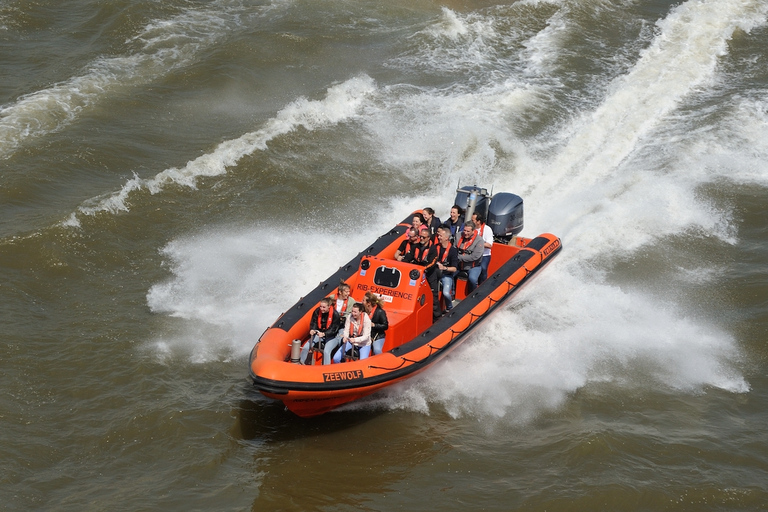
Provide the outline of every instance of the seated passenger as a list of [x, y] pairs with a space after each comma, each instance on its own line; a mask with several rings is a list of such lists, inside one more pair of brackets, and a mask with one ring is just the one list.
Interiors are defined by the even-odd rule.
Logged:
[[[341, 339], [342, 345], [332, 358], [335, 363], [339, 363], [346, 352], [355, 348], [359, 348], [359, 359], [364, 359], [369, 357], [371, 348], [371, 322], [367, 314], [364, 313], [364, 308], [362, 304], [358, 303], [353, 305], [351, 313], [346, 322]], [[328, 344], [325, 345], [327, 350]]]
[[418, 243], [412, 245], [409, 253], [408, 253], [403, 257], [402, 261], [419, 265], [426, 266], [429, 262], [427, 258], [428, 256], [429, 250], [432, 244], [428, 228], [423, 225], [419, 232]]
[[464, 212], [461, 207], [457, 205], [453, 205], [450, 211], [450, 216], [445, 224], [449, 227], [451, 236], [450, 237], [451, 243], [455, 245], [456, 241], [461, 235], [461, 230], [464, 219], [463, 214]]
[[452, 292], [454, 275], [458, 267], [458, 254], [457, 250], [450, 241], [450, 228], [445, 225], [441, 225], [438, 229], [437, 235], [438, 239], [438, 243], [433, 245], [430, 251], [428, 258], [431, 263], [427, 270], [427, 280], [433, 292], [433, 317], [436, 318], [444, 314], [439, 305], [439, 284], [442, 284], [442, 294], [444, 299], [446, 312], [452, 309]]
[[423, 208], [423, 215], [425, 219], [425, 224], [429, 230], [431, 241], [436, 242], [437, 228], [442, 224], [439, 218], [435, 216], [434, 210], [430, 207], [425, 207], [427, 208]]
[[352, 307], [356, 301], [350, 295], [350, 287], [346, 282], [342, 281], [338, 287], [338, 292], [335, 298], [335, 309], [341, 317], [342, 322], [346, 320], [350, 313]]
[[478, 285], [478, 280], [482, 269], [481, 263], [484, 247], [484, 242], [482, 238], [476, 230], [473, 222], [470, 220], [465, 223], [461, 238], [456, 242], [459, 262], [459, 270], [467, 272], [468, 284], [466, 291], [467, 294], [471, 293]]
[[481, 272], [478, 281], [478, 285], [483, 283], [487, 277], [487, 272], [491, 257], [491, 249], [493, 245], [493, 233], [491, 228], [485, 223], [485, 219], [482, 213], [474, 212], [472, 218], [477, 230], [484, 241], [484, 249], [483, 256], [481, 260]]
[[386, 313], [383, 307], [383, 303], [377, 295], [370, 291], [365, 294], [363, 301], [367, 314], [371, 321], [371, 328], [372, 350], [374, 355], [381, 353], [385, 342], [385, 332], [388, 328], [388, 321]]
[[419, 212], [415, 213], [412, 219], [412, 226], [417, 232], [422, 228], [420, 227], [426, 224], [426, 220], [423, 214]]
[[323, 298], [318, 307], [313, 313], [310, 322], [310, 339], [302, 348], [300, 356], [300, 361], [304, 364], [308, 364], [311, 360], [311, 355], [309, 358], [309, 352], [312, 347], [323, 349], [326, 341], [336, 337], [340, 327], [340, 317], [336, 310], [332, 307], [333, 303], [333, 299], [327, 298]]
[[419, 240], [419, 236], [418, 231], [414, 228], [409, 228], [406, 234], [407, 238], [403, 240], [398, 248], [395, 253], [394, 258], [398, 261], [404, 261], [405, 256], [410, 252], [413, 245], [418, 244]]

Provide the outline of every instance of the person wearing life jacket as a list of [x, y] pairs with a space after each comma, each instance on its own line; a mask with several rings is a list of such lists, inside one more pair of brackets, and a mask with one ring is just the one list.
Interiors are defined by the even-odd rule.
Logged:
[[371, 321], [371, 328], [372, 350], [373, 355], [382, 353], [383, 348], [385, 341], [385, 332], [388, 328], [388, 321], [386, 313], [383, 307], [383, 301], [374, 293], [369, 291], [364, 295], [363, 303], [367, 314]]
[[422, 209], [425, 220], [425, 224], [429, 230], [431, 238], [430, 240], [434, 243], [437, 241], [437, 228], [442, 224], [439, 218], [435, 216], [434, 209], [430, 207], [426, 207]]
[[449, 219], [444, 223], [450, 228], [450, 242], [455, 245], [456, 241], [461, 235], [461, 229], [464, 222], [463, 210], [459, 205], [454, 205], [451, 207]]
[[[338, 287], [338, 292], [334, 298], [333, 294], [330, 298], [333, 302], [335, 311], [339, 312], [340, 318], [340, 326], [342, 326], [350, 315], [353, 305], [357, 303], [350, 295], [351, 290], [349, 285], [342, 280]], [[323, 350], [323, 365], [329, 365], [334, 351], [341, 343], [341, 331], [334, 338], [325, 341], [325, 346]]]
[[487, 272], [491, 257], [491, 249], [493, 245], [493, 233], [491, 228], [485, 223], [485, 219], [482, 213], [474, 212], [472, 215], [472, 219], [475, 224], [477, 230], [483, 239], [484, 243], [484, 250], [481, 265], [482, 270], [478, 279], [478, 285], [483, 283], [487, 278]]
[[371, 320], [364, 311], [364, 307], [360, 302], [353, 305], [351, 313], [346, 322], [341, 339], [342, 343], [341, 348], [337, 351], [333, 357], [334, 363], [339, 363], [347, 351], [351, 350], [355, 347], [359, 349], [359, 359], [364, 359], [369, 357], [371, 349]]
[[413, 246], [419, 243], [419, 234], [416, 228], [410, 227], [406, 233], [407, 237], [403, 240], [398, 248], [395, 253], [394, 258], [398, 261], [404, 261], [406, 255], [410, 253]]
[[309, 349], [315, 346], [323, 350], [326, 341], [333, 339], [337, 336], [340, 326], [340, 316], [337, 311], [333, 308], [333, 299], [327, 298], [323, 298], [318, 306], [313, 313], [310, 322], [310, 339], [302, 348], [300, 355], [300, 361], [304, 364], [308, 364], [309, 359]]
[[482, 270], [481, 263], [484, 247], [483, 239], [476, 230], [473, 222], [470, 220], [465, 223], [461, 237], [456, 243], [459, 262], [459, 271], [467, 272], [468, 282], [466, 293], [469, 294], [478, 286], [478, 279]]
[[410, 252], [405, 255], [402, 261], [419, 265], [426, 266], [428, 262], [428, 258], [429, 250], [432, 244], [428, 228], [423, 225], [419, 231], [419, 239], [418, 243], [411, 246]]
[[342, 281], [338, 287], [338, 292], [335, 297], [330, 297], [335, 300], [335, 309], [341, 317], [341, 322], [343, 323], [349, 315], [353, 304], [357, 301], [350, 296], [350, 287], [347, 283]]
[[419, 212], [415, 212], [413, 216], [412, 221], [412, 226], [417, 232], [422, 228], [420, 227], [426, 224], [426, 220], [423, 214]]
[[[458, 268], [459, 262], [457, 249], [450, 241], [450, 228], [446, 225], [441, 225], [437, 231], [438, 242], [432, 246], [429, 259], [433, 264], [434, 271], [430, 272], [429, 266], [427, 269], [427, 280], [432, 288], [433, 294], [433, 317], [441, 316], [443, 312], [439, 304], [439, 288], [438, 283], [442, 285], [442, 292], [445, 304], [445, 312], [449, 311], [453, 308], [452, 301], [452, 292], [454, 280], [454, 276]], [[435, 275], [435, 278], [430, 278], [431, 273]]]

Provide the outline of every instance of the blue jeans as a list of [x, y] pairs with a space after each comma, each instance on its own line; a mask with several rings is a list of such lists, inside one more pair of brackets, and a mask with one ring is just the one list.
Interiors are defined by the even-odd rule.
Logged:
[[[351, 342], [346, 342], [336, 353], [333, 358], [334, 363], [340, 363], [342, 357], [347, 351], [352, 349], [354, 346]], [[371, 345], [367, 345], [359, 348], [359, 352], [360, 354], [359, 359], [365, 359], [369, 357], [371, 349]]]
[[383, 346], [385, 342], [385, 337], [383, 336], [373, 341], [372, 346], [372, 354], [374, 355], [381, 354], [383, 349]]
[[466, 290], [466, 294], [469, 295], [478, 286], [478, 282], [482, 269], [480, 265], [474, 267], [467, 270], [468, 280], [468, 284]]
[[301, 350], [300, 357], [300, 362], [305, 363], [307, 357], [311, 346], [315, 346], [319, 342], [323, 341], [326, 338], [322, 338], [315, 334], [311, 338], [307, 343], [305, 343]]
[[489, 263], [490, 263], [491, 255], [484, 255], [481, 260], [481, 267], [482, 271], [481, 272], [478, 280], [478, 284], [482, 284], [487, 278], [487, 274]]
[[341, 344], [342, 340], [343, 339], [339, 336], [327, 341], [323, 353], [323, 364], [327, 365], [331, 364], [331, 356], [333, 349], [334, 349]]
[[445, 305], [445, 310], [448, 311], [452, 309], [452, 293], [454, 281], [454, 276], [445, 276], [445, 275], [441, 278], [442, 288], [442, 294], [444, 299]]
[[483, 269], [480, 273], [480, 277], [477, 281], [477, 284], [482, 284], [488, 277], [488, 266], [491, 262], [491, 256], [490, 254], [487, 256], [483, 256], [483, 259], [480, 260], [480, 268]]

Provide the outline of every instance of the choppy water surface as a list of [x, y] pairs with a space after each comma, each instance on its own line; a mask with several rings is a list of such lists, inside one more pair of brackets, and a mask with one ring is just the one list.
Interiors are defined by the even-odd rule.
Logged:
[[[768, 5], [762, 0], [434, 2], [265, 1], [55, 2], [11, 0], [0, 3], [0, 310], [3, 381], [0, 397], [0, 497], [6, 510], [763, 510], [768, 502], [768, 242]], [[557, 259], [457, 352], [419, 378], [319, 419], [302, 421], [253, 391], [247, 380], [247, 355], [260, 333], [297, 299], [413, 208], [431, 205], [445, 218], [457, 183], [483, 185], [525, 197], [525, 234], [557, 233], [565, 245]]]

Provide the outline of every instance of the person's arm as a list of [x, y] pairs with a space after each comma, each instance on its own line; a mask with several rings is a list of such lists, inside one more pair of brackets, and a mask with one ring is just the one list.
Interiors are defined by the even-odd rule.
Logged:
[[319, 330], [318, 321], [320, 312], [318, 307], [313, 313], [310, 323], [310, 332], [309, 330], [310, 335], [312, 335], [316, 334]]
[[446, 264], [440, 263], [441, 270], [447, 272], [452, 273], [457, 271], [458, 265], [458, 254], [455, 247], [451, 246], [448, 251], [448, 254], [446, 260]]
[[470, 258], [464, 261], [473, 262], [481, 259], [484, 251], [484, 246], [483, 239], [479, 237], [475, 242], [470, 248]]
[[492, 248], [493, 244], [493, 237], [492, 230], [486, 226], [484, 230], [484, 248]]
[[380, 307], [377, 310], [375, 315], [377, 322], [374, 323], [372, 318], [372, 329], [375, 328], [381, 331], [386, 331], [388, 328], [388, 319], [385, 311]]
[[333, 314], [331, 325], [325, 332], [325, 336], [326, 340], [334, 338], [338, 334], [340, 327], [340, 316], [334, 307], [331, 311], [332, 316]]

